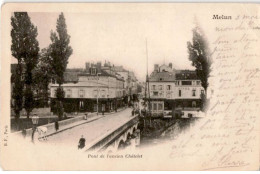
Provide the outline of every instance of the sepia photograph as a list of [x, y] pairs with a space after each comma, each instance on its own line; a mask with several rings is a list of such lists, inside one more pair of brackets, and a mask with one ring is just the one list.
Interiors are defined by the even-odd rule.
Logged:
[[[259, 170], [260, 158], [259, 130], [260, 78], [259, 72], [260, 64], [259, 38], [260, 34], [260, 4], [168, 3], [24, 3], [8, 3], [2, 6], [1, 26], [1, 167], [6, 170], [158, 170]], [[19, 162], [12, 166], [14, 158]]]

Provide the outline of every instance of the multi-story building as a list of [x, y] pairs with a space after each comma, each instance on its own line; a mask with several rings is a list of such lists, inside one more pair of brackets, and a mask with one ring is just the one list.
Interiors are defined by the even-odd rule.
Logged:
[[170, 62], [169, 66], [165, 65], [160, 66], [157, 64], [154, 65], [154, 70], [151, 74], [149, 78], [149, 82], [151, 105], [151, 110], [154, 115], [159, 115], [167, 113], [176, 114], [176, 110], [189, 111], [189, 114], [195, 113], [199, 110], [201, 102], [201, 93], [204, 93], [204, 90], [201, 85], [201, 81], [199, 79], [196, 75], [195, 71], [185, 70], [176, 70], [172, 68], [172, 64]]
[[126, 70], [123, 66], [115, 66], [110, 64], [110, 62], [105, 62], [104, 67], [103, 65], [102, 69], [109, 73], [117, 76], [124, 79], [124, 94], [126, 97], [127, 95], [129, 99], [127, 100], [130, 100], [131, 96], [132, 96], [138, 93], [137, 89], [138, 85], [138, 81], [134, 73], [134, 72]]
[[[65, 98], [63, 103], [65, 112], [96, 112], [98, 107], [99, 112], [103, 111], [108, 112], [124, 105], [123, 101], [124, 93], [124, 80], [115, 74], [110, 73], [103, 69], [100, 61], [96, 64], [86, 63], [86, 67], [85, 70], [78, 73], [73, 73], [76, 80], [69, 80], [69, 82], [62, 85], [63, 89], [65, 92]], [[55, 112], [55, 108], [56, 102], [55, 92], [58, 87], [58, 84], [51, 84], [51, 94], [53, 111]]]

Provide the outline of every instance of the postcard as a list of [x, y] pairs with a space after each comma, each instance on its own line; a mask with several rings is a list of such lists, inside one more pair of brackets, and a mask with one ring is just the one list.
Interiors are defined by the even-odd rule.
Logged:
[[198, 171], [212, 170], [245, 171], [259, 170], [260, 158], [259, 130], [260, 100], [260, 5], [252, 3], [7, 3], [2, 6], [1, 23], [1, 142], [0, 164], [3, 170], [36, 170], [73, 171], [77, 170], [100, 171], [134, 171], [173, 171], [194, 170]]

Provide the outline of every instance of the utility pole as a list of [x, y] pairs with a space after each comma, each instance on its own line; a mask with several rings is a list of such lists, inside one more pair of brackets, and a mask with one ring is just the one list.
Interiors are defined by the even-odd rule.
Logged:
[[98, 97], [99, 93], [98, 82], [99, 78], [98, 80], [98, 72], [96, 72], [97, 74], [97, 116], [98, 114], [98, 107], [99, 109], [98, 104]]
[[148, 54], [147, 41], [147, 37], [146, 40], [146, 50], [147, 64], [147, 77], [148, 91], [148, 107], [149, 113], [148, 111], [150, 122], [150, 127], [151, 125], [151, 112], [150, 97], [150, 88], [149, 84], [148, 69]]

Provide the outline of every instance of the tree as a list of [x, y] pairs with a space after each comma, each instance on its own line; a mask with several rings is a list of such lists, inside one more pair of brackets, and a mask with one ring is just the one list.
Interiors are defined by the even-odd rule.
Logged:
[[20, 116], [20, 111], [22, 110], [23, 104], [23, 81], [21, 79], [20, 68], [17, 67], [16, 72], [14, 76], [14, 83], [12, 97], [14, 100], [14, 107], [15, 117], [16, 123], [17, 123]]
[[[22, 82], [20, 81], [22, 80], [17, 80], [20, 78], [21, 79], [23, 72], [22, 68], [22, 64], [26, 65], [25, 66], [25, 78], [24, 83], [26, 86], [26, 91], [25, 100], [26, 102], [25, 109], [27, 113], [27, 117], [29, 118], [29, 114], [31, 111], [33, 107], [33, 92], [28, 92], [31, 90], [32, 78], [32, 71], [37, 63], [38, 58], [39, 46], [38, 42], [36, 38], [38, 34], [37, 32], [37, 28], [32, 24], [30, 18], [27, 13], [28, 12], [15, 12], [11, 19], [12, 31], [11, 29], [12, 44], [11, 46], [12, 56], [16, 58], [18, 62], [18, 69], [19, 69], [16, 74], [18, 79], [15, 81], [18, 83]], [[23, 88], [21, 88], [21, 84], [16, 84], [14, 84], [18, 86], [15, 91], [18, 92], [22, 93]], [[20, 111], [17, 110], [16, 112], [17, 114], [16, 118], [17, 117], [19, 118]], [[20, 97], [16, 94], [15, 100], [19, 99], [20, 101]], [[20, 102], [15, 102], [15, 103], [20, 105], [22, 103]], [[18, 105], [17, 109], [21, 107], [19, 106]]]
[[51, 62], [50, 51], [49, 47], [41, 50], [39, 61], [35, 72], [34, 75], [34, 84], [36, 84], [36, 88], [38, 92], [37, 94], [39, 99], [43, 101], [43, 105], [46, 106], [48, 105], [49, 95], [49, 84], [51, 81], [53, 76], [53, 72], [51, 66]]
[[192, 42], [188, 42], [187, 44], [189, 56], [189, 60], [193, 63], [192, 64], [196, 69], [196, 73], [198, 77], [201, 81], [202, 87], [204, 88], [205, 92], [206, 95], [207, 93], [208, 83], [208, 79], [211, 69], [210, 70], [212, 62], [211, 57], [210, 50], [209, 50], [207, 41], [203, 33], [199, 27], [195, 27], [193, 30], [193, 37]]
[[[72, 46], [69, 46], [70, 41], [70, 37], [67, 32], [67, 28], [64, 16], [62, 12], [57, 20], [57, 22], [56, 29], [57, 33], [52, 31], [51, 34], [50, 54], [51, 60], [51, 66], [57, 82], [59, 85], [56, 95], [57, 99], [59, 103], [58, 107], [63, 107], [62, 101], [63, 101], [64, 95], [61, 95], [64, 93], [63, 89], [61, 85], [63, 84], [64, 80], [64, 73], [66, 69], [68, 63], [68, 59], [72, 53], [73, 51], [71, 47]], [[61, 119], [62, 114], [59, 114], [59, 118]], [[63, 110], [62, 108], [58, 108], [58, 110]], [[59, 96], [63, 96], [63, 97], [59, 97]]]
[[200, 97], [201, 99], [201, 103], [200, 107], [201, 111], [206, 112], [208, 104], [208, 101], [206, 97], [205, 93], [201, 93]]

